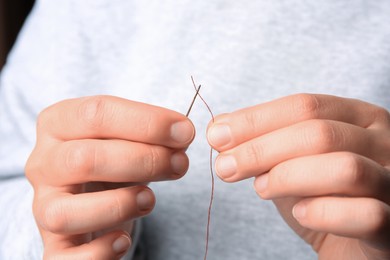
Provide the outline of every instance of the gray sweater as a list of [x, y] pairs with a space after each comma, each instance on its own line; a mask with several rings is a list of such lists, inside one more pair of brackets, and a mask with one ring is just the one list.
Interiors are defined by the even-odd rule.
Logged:
[[[35, 122], [38, 113], [50, 104], [67, 98], [99, 94], [109, 94], [166, 107], [185, 113], [194, 93], [189, 75], [194, 76], [198, 84], [202, 84], [202, 93], [215, 114], [231, 111], [297, 92], [325, 93], [361, 99], [390, 108], [390, 1], [384, 0], [369, 1], [329, 0], [325, 1], [283, 0], [234, 1], [230, 0], [199, 1], [69, 0], [39, 0], [33, 10], [1, 75], [0, 100], [0, 215], [0, 259], [40, 259], [42, 252], [41, 240], [32, 216], [31, 207], [33, 192], [23, 173], [24, 164], [35, 143]], [[157, 205], [152, 214], [143, 220], [142, 234], [139, 243], [149, 259], [203, 259], [210, 186], [208, 146], [205, 137], [205, 130], [211, 116], [200, 102], [196, 102], [190, 116], [197, 129], [197, 137], [188, 151], [191, 165], [188, 174], [179, 181], [150, 184], [157, 196]], [[293, 233], [283, 221], [271, 201], [263, 201], [253, 192], [252, 179], [229, 185], [217, 180], [211, 226], [209, 259], [314, 259], [315, 255], [309, 246]]]

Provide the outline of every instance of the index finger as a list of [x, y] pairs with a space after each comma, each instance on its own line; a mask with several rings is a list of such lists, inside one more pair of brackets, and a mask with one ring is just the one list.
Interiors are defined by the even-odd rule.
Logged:
[[138, 142], [161, 145], [176, 148], [183, 148], [189, 145], [194, 137], [195, 133], [194, 126], [188, 118], [177, 112], [164, 108], [111, 96], [95, 96], [65, 100], [53, 105], [42, 112], [38, 119], [38, 138], [43, 135], [52, 137], [58, 140], [97, 139], [120, 139]]
[[226, 114], [216, 117], [214, 123], [210, 125], [207, 136], [210, 144], [217, 150], [224, 151], [254, 138], [276, 130], [282, 128], [304, 121], [312, 119], [323, 119], [343, 122], [366, 128], [372, 126], [376, 126], [377, 123], [389, 125], [389, 113], [384, 109], [374, 105], [358, 100], [327, 95], [313, 94], [296, 94], [265, 103]]

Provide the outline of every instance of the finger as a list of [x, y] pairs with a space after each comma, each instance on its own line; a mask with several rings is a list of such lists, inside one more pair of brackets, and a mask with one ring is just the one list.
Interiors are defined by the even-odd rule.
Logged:
[[63, 260], [92, 259], [100, 260], [113, 259], [118, 259], [125, 254], [131, 245], [131, 240], [129, 234], [123, 231], [115, 231], [103, 235], [95, 239], [88, 243], [83, 244], [79, 246], [66, 248], [61, 250], [55, 250], [52, 248], [50, 248], [50, 243], [47, 243], [48, 246], [45, 249], [45, 254], [44, 259], [59, 259]]
[[300, 224], [305, 227], [319, 232], [330, 233], [340, 236], [362, 239], [379, 244], [388, 243], [390, 236], [390, 206], [378, 200], [369, 198], [348, 198], [326, 197], [304, 199], [293, 207], [293, 215]]
[[224, 151], [254, 138], [276, 130], [282, 128], [304, 121], [312, 119], [324, 119], [344, 122], [366, 128], [371, 127], [375, 127], [379, 124], [389, 127], [390, 123], [390, 114], [384, 109], [365, 102], [353, 99], [349, 99], [326, 95], [302, 94], [298, 94], [281, 98], [270, 102], [247, 108], [228, 114], [221, 115], [216, 117], [214, 123], [210, 125], [207, 136], [210, 144], [215, 149], [219, 151]]
[[347, 152], [337, 152], [333, 153], [302, 157], [283, 162], [271, 169], [269, 173], [264, 174], [256, 178], [254, 185], [256, 191], [262, 198], [269, 199], [273, 199], [285, 197], [309, 197], [329, 195], [338, 195], [360, 197], [372, 197], [390, 204], [390, 174], [388, 170], [375, 162], [365, 157], [355, 154]]
[[148, 188], [143, 186], [120, 188], [115, 190], [111, 190], [73, 195], [65, 194], [59, 195], [45, 194], [40, 198], [39, 192], [37, 196], [40, 200], [40, 204], [34, 207], [34, 214], [39, 226], [43, 229], [52, 233], [59, 234], [80, 234], [92, 232], [113, 227], [129, 220], [145, 215], [151, 211], [155, 203], [155, 198], [152, 191]]
[[193, 138], [195, 133], [194, 127], [189, 119], [179, 113], [163, 108], [111, 96], [95, 96], [90, 97], [66, 100], [56, 104], [48, 108], [41, 113], [38, 120], [38, 129], [39, 137], [48, 135], [56, 139], [64, 140], [83, 139], [121, 139], [160, 145], [177, 148], [179, 147], [183, 148], [189, 145]]
[[46, 182], [55, 185], [66, 185], [90, 182], [90, 181], [119, 182], [145, 182], [158, 181], [172, 179], [177, 179], [183, 176], [188, 169], [189, 161], [184, 151], [174, 150], [159, 146], [120, 140], [96, 140], [88, 139], [86, 140], [78, 140], [61, 143], [53, 147], [53, 151], [48, 153], [47, 157], [43, 158], [45, 167], [52, 170], [43, 172]]
[[381, 147], [371, 147], [372, 134], [367, 130], [356, 126], [340, 122], [321, 120], [309, 120], [284, 128], [272, 132], [244, 143], [232, 149], [219, 154], [216, 160], [216, 171], [219, 177], [228, 182], [232, 182], [259, 175], [268, 171], [281, 162], [298, 157], [338, 151], [348, 151], [372, 157], [380, 153], [375, 150]]

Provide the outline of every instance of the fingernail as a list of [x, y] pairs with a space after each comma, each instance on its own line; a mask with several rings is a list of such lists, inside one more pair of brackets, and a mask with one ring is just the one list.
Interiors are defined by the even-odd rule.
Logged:
[[211, 145], [216, 148], [221, 148], [226, 145], [230, 143], [232, 138], [230, 127], [226, 125], [222, 124], [215, 124], [209, 129], [208, 134], [208, 139]]
[[255, 188], [258, 193], [262, 193], [263, 192], [267, 189], [269, 176], [268, 174], [264, 174], [258, 177], [257, 178], [255, 182]]
[[178, 153], [174, 153], [171, 157], [171, 166], [174, 173], [178, 175], [183, 175], [188, 169], [188, 159], [186, 155], [182, 152], [176, 152]]
[[189, 142], [193, 139], [194, 135], [194, 128], [192, 124], [187, 120], [186, 121], [182, 121], [175, 123], [171, 126], [171, 138], [176, 142], [180, 143], [185, 144]]
[[137, 194], [136, 200], [138, 207], [139, 210], [142, 211], [149, 211], [154, 205], [154, 197], [150, 190], [144, 189]]
[[222, 179], [226, 179], [232, 176], [236, 173], [237, 169], [237, 164], [235, 158], [231, 155], [223, 155], [216, 158], [216, 169], [218, 176], [222, 178]]
[[130, 238], [124, 235], [122, 235], [114, 241], [112, 245], [113, 250], [117, 255], [122, 254], [126, 251], [127, 251], [131, 244], [131, 242]]
[[300, 203], [296, 204], [293, 208], [293, 212], [292, 212], [294, 217], [298, 220], [303, 219], [306, 215], [306, 205], [303, 203]]

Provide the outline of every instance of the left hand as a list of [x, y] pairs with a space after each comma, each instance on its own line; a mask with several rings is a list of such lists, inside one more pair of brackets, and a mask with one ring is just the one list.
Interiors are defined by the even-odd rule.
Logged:
[[263, 199], [272, 199], [288, 224], [307, 242], [317, 251], [320, 259], [390, 259], [390, 114], [384, 109], [362, 101], [325, 95], [297, 94], [216, 117], [214, 123], [208, 127], [208, 142], [220, 153], [216, 160], [216, 172], [221, 179], [227, 182], [235, 182], [255, 176], [254, 188]]

